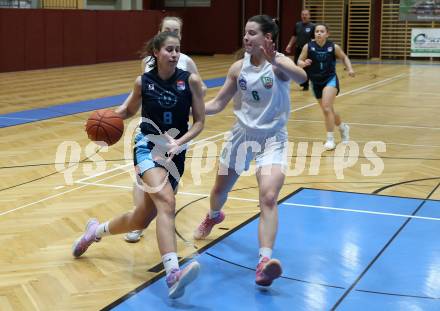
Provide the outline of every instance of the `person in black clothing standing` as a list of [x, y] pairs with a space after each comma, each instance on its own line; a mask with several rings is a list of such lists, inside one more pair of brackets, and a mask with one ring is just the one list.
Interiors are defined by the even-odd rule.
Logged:
[[[309, 42], [314, 38], [314, 31], [315, 25], [310, 22], [310, 14], [309, 10], [303, 10], [301, 13], [301, 21], [296, 23], [293, 34], [285, 50], [287, 53], [291, 53], [293, 45], [295, 46], [294, 57], [294, 61], [296, 65], [300, 56], [303, 46]], [[302, 84], [303, 90], [306, 91], [309, 89], [309, 82], [308, 80]], [[307, 73], [307, 69], [305, 68], [305, 69]]]

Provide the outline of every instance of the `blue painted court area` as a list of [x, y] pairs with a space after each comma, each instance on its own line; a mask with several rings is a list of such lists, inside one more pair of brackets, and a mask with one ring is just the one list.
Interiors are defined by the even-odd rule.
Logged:
[[[279, 205], [279, 229], [274, 256], [282, 261], [283, 275], [268, 290], [261, 290], [254, 285], [258, 249], [257, 232], [258, 221], [257, 217], [237, 228], [224, 238], [213, 242], [211, 246], [195, 258], [201, 265], [200, 276], [188, 287], [184, 296], [174, 302], [167, 298], [167, 288], [163, 277], [145, 285], [144, 288], [130, 294], [108, 307], [119, 310], [329, 310], [440, 310], [440, 244], [438, 240], [440, 233], [440, 201], [426, 201], [419, 199], [308, 189], [303, 189], [284, 199]], [[407, 218], [416, 211], [415, 216], [428, 218]]]
[[[7, 127], [54, 118], [101, 109], [113, 107], [122, 104], [128, 95], [128, 93], [118, 95], [95, 99], [77, 102], [61, 104], [47, 107], [27, 110], [4, 114], [0, 114], [0, 128]], [[204, 81], [208, 88], [214, 88], [223, 85], [225, 78], [215, 78]]]

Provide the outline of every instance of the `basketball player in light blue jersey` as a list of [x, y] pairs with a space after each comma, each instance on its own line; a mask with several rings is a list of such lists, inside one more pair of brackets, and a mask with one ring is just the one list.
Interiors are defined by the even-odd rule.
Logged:
[[286, 125], [290, 112], [290, 85], [291, 79], [299, 84], [305, 82], [307, 78], [306, 73], [289, 58], [275, 51], [275, 43], [278, 33], [278, 26], [272, 18], [266, 15], [258, 15], [249, 19], [246, 25], [243, 41], [245, 53], [244, 58], [235, 62], [230, 68], [225, 83], [215, 98], [206, 104], [206, 113], [210, 115], [218, 113], [224, 109], [229, 101], [234, 97], [234, 112], [236, 120], [221, 156], [219, 168], [215, 183], [210, 196], [210, 209], [206, 217], [194, 232], [194, 239], [205, 239], [215, 225], [223, 221], [225, 216], [221, 209], [226, 201], [229, 192], [242, 172], [248, 169], [251, 160], [255, 158], [257, 169], [256, 175], [259, 188], [259, 199], [261, 212], [258, 232], [259, 240], [259, 260], [256, 271], [256, 284], [268, 287], [282, 272], [280, 261], [272, 258], [272, 251], [277, 231], [278, 222], [277, 199], [285, 177], [283, 170], [287, 163], [287, 144], [288, 138]]

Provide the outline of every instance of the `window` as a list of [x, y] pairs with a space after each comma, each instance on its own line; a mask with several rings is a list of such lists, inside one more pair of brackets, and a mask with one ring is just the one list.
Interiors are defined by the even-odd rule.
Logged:
[[211, 5], [211, 0], [165, 0], [165, 7], [210, 7]]

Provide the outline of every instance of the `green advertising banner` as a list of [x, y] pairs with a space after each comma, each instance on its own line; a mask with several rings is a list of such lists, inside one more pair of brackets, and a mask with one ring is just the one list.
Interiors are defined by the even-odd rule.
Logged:
[[440, 57], [440, 28], [413, 28], [411, 34], [411, 57]]
[[440, 0], [400, 0], [400, 20], [417, 21], [440, 21]]

